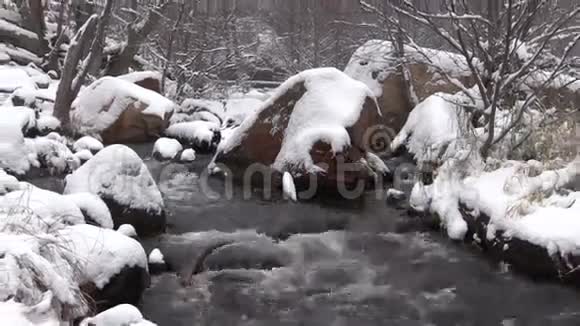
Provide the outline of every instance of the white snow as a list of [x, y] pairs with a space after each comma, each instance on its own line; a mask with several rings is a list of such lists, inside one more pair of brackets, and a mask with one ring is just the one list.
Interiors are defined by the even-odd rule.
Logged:
[[87, 192], [95, 194], [102, 198], [110, 198], [122, 205], [135, 209], [141, 209], [156, 213], [161, 212], [164, 208], [163, 199], [156, 184], [146, 166], [138, 155], [128, 147], [123, 145], [111, 145], [102, 150], [72, 174], [66, 177], [65, 194]]
[[177, 157], [177, 156], [183, 149], [182, 145], [178, 141], [174, 139], [166, 138], [159, 138], [154, 145], [153, 151], [153, 155], [158, 155], [161, 159], [171, 160]]
[[17, 174], [22, 175], [29, 171], [31, 167], [31, 161], [36, 161], [36, 155], [30, 154], [30, 150], [25, 141], [22, 131], [22, 129], [18, 122], [13, 120], [10, 116], [2, 113], [8, 112], [1, 108], [0, 109], [0, 168], [10, 171]]
[[116, 231], [128, 237], [134, 238], [137, 237], [137, 233], [135, 229], [132, 225], [128, 224], [122, 224]]
[[145, 89], [130, 82], [114, 77], [103, 77], [82, 90], [72, 105], [71, 114], [71, 121], [76, 130], [80, 134], [98, 137], [101, 132], [113, 124], [129, 105], [133, 103], [139, 108], [143, 108], [142, 114], [147, 115], [153, 115], [158, 117], [164, 119], [173, 112], [175, 106], [173, 102], [157, 93], [153, 91]]
[[221, 121], [224, 117], [225, 110], [223, 102], [205, 99], [185, 99], [182, 103], [178, 110], [171, 120], [172, 124], [183, 122], [197, 121], [198, 120], [212, 122], [221, 126]]
[[206, 142], [207, 144], [211, 144], [215, 131], [219, 131], [219, 126], [212, 122], [202, 121], [193, 121], [191, 122], [187, 122], [179, 123], [169, 126], [165, 132], [165, 135], [172, 138], [176, 138], [191, 141], [192, 143], [199, 144]]
[[76, 193], [65, 195], [68, 200], [69, 199], [79, 207], [83, 213], [85, 213], [87, 218], [89, 218], [93, 221], [99, 226], [103, 228], [112, 229], [114, 225], [110, 212], [107, 206], [102, 199], [95, 195], [90, 193]]
[[137, 241], [118, 232], [85, 224], [68, 227], [60, 231], [59, 235], [68, 246], [69, 250], [79, 258], [79, 267], [78, 284], [85, 284], [90, 281], [100, 289], [107, 285], [111, 278], [119, 273], [125, 267], [133, 267], [137, 266], [147, 269], [147, 257], [143, 248]]
[[76, 141], [73, 145], [73, 149], [76, 153], [77, 152], [84, 150], [88, 150], [94, 153], [98, 152], [104, 148], [103, 144], [98, 140], [90, 136], [84, 136]]
[[[345, 69], [345, 73], [355, 79], [364, 82], [372, 91], [374, 96], [378, 97], [382, 96], [383, 88], [382, 82], [392, 74], [398, 72], [399, 62], [395, 48], [391, 41], [371, 40], [356, 50]], [[472, 75], [463, 56], [449, 52], [439, 50], [424, 48], [416, 48], [405, 44], [405, 54], [406, 58], [411, 64], [415, 63], [426, 64], [433, 73], [445, 72], [451, 78], [465, 77]], [[373, 79], [373, 73], [379, 74]]]
[[164, 257], [161, 251], [157, 248], [156, 248], [151, 251], [151, 252], [148, 259], [150, 264], [165, 264]]
[[32, 139], [27, 139], [27, 143], [29, 150], [32, 155], [36, 155], [38, 161], [44, 163], [51, 173], [52, 174], [60, 174], [73, 171], [80, 166], [80, 161], [70, 150], [65, 144], [66, 140], [61, 136], [55, 133], [51, 133], [45, 137], [39, 137]]
[[225, 107], [225, 111], [223, 119], [226, 124], [240, 125], [246, 118], [252, 115], [261, 108], [265, 101], [250, 97], [246, 98], [237, 98], [229, 99], [226, 103]]
[[289, 172], [284, 172], [283, 177], [283, 191], [285, 198], [291, 199], [292, 201], [296, 202], [297, 200], [296, 188], [295, 185], [294, 180], [292, 176]]
[[79, 326], [151, 326], [156, 326], [155, 324], [144, 319], [138, 308], [128, 304], [121, 304], [105, 311], [93, 317], [83, 320]]
[[195, 150], [191, 149], [185, 149], [182, 153], [180, 159], [180, 161], [185, 162], [191, 162], [195, 161], [196, 157], [196, 153]]

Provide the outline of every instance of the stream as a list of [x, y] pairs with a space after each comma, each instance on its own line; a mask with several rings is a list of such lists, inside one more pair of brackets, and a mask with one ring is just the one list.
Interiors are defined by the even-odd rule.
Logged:
[[[508, 267], [488, 260], [473, 247], [451, 242], [441, 233], [428, 230], [410, 220], [405, 211], [389, 207], [382, 192], [368, 192], [361, 200], [349, 201], [333, 198], [320, 198], [307, 202], [292, 203], [276, 197], [265, 201], [257, 190], [248, 200], [236, 186], [231, 197], [207, 197], [207, 185], [218, 194], [225, 194], [224, 181], [212, 177], [205, 186], [201, 176], [210, 158], [202, 156], [192, 164], [184, 165], [157, 162], [150, 158], [151, 144], [132, 146], [145, 161], [163, 194], [168, 213], [168, 234], [142, 241], [147, 252], [160, 247], [172, 271], [153, 276], [151, 287], [145, 292], [141, 308], [145, 317], [161, 326], [296, 325], [346, 326], [387, 325], [533, 325], [580, 325], [580, 297], [577, 291], [557, 284], [539, 283], [508, 271]], [[32, 182], [39, 186], [55, 190], [61, 189], [60, 180], [40, 179]]]

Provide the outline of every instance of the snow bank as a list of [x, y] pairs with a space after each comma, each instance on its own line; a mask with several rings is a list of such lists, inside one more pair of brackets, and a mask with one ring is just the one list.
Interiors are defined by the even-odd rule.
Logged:
[[113, 222], [110, 211], [107, 206], [102, 200], [102, 199], [95, 195], [90, 193], [76, 193], [65, 195], [65, 197], [70, 200], [78, 206], [85, 216], [85, 220], [89, 220], [95, 223], [102, 228], [113, 229]]
[[65, 194], [80, 193], [90, 193], [95, 194], [104, 199], [111, 199], [129, 208], [140, 209], [156, 213], [163, 211], [164, 206], [162, 196], [146, 166], [138, 155], [131, 149], [123, 145], [111, 145], [102, 150], [72, 174], [66, 177]]
[[182, 146], [177, 140], [168, 138], [160, 138], [155, 142], [152, 154], [155, 157], [165, 160], [171, 160], [176, 158], [179, 153], [183, 150]]
[[82, 90], [79, 95], [72, 104], [71, 117], [72, 125], [77, 129], [76, 131], [80, 134], [96, 137], [103, 131], [113, 124], [126, 109], [133, 103], [138, 107], [144, 107], [142, 114], [156, 116], [163, 120], [174, 111], [174, 103], [156, 92], [143, 88], [132, 83], [118, 78], [110, 77], [103, 77]]
[[73, 145], [73, 149], [76, 153], [77, 152], [84, 150], [88, 150], [92, 152], [92, 153], [96, 153], [103, 149], [104, 147], [102, 143], [98, 140], [92, 137], [88, 136], [84, 136], [76, 141]]
[[[345, 73], [355, 79], [364, 82], [372, 91], [374, 96], [378, 97], [382, 96], [383, 88], [382, 82], [390, 75], [398, 72], [399, 60], [397, 57], [397, 53], [391, 41], [371, 40], [356, 50], [345, 69]], [[426, 64], [433, 73], [444, 72], [452, 78], [469, 77], [471, 73], [463, 56], [449, 52], [439, 50], [424, 48], [417, 48], [405, 45], [405, 54], [406, 58], [411, 64], [416, 63]]]
[[107, 285], [112, 277], [120, 273], [123, 268], [138, 266], [146, 270], [147, 268], [147, 257], [142, 246], [135, 240], [115, 231], [84, 224], [69, 227], [60, 231], [59, 234], [68, 247], [79, 259], [78, 266], [80, 274], [77, 280], [79, 284], [86, 284], [90, 282], [94, 284], [100, 289]]
[[127, 304], [122, 304], [107, 310], [93, 317], [83, 320], [80, 324], [80, 326], [155, 326], [155, 324], [144, 319], [140, 311], [134, 306]]

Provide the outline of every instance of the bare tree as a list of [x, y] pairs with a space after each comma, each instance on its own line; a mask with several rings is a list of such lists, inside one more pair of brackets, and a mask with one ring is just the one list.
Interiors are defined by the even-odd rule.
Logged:
[[[480, 152], [485, 158], [489, 155], [492, 148], [504, 140], [511, 132], [520, 127], [524, 116], [530, 109], [545, 110], [543, 98], [547, 93], [546, 88], [565, 86], [554, 82], [570, 72], [571, 66], [570, 53], [580, 39], [580, 26], [577, 19], [580, 15], [580, 6], [567, 10], [556, 1], [488, 0], [476, 6], [470, 1], [444, 0], [444, 11], [435, 13], [421, 10], [411, 1], [405, 0], [399, 4], [389, 3], [395, 13], [429, 29], [436, 36], [444, 41], [450, 50], [463, 56], [471, 73], [484, 108], [481, 113], [485, 116], [486, 138]], [[495, 122], [499, 111], [509, 113], [510, 118], [506, 125], [499, 127]], [[560, 53], [554, 52], [554, 44], [563, 39], [569, 39], [568, 43]], [[417, 43], [408, 36], [406, 42], [412, 45]]]
[[[94, 64], [96, 58], [100, 56], [103, 50], [103, 46], [101, 41], [110, 17], [114, 0], [107, 0], [105, 7], [100, 16], [92, 15], [79, 30], [71, 42], [66, 56], [64, 61], [61, 79], [57, 92], [54, 108], [54, 116], [60, 120], [62, 128], [66, 132], [70, 132], [70, 112], [71, 104], [78, 94], [89, 72], [89, 68]], [[83, 58], [84, 49], [89, 49], [88, 54]]]

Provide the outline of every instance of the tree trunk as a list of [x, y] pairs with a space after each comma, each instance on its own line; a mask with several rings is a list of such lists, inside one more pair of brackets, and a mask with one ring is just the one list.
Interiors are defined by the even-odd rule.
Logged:
[[57, 92], [54, 108], [53, 115], [61, 121], [62, 130], [66, 133], [70, 133], [70, 108], [73, 101], [77, 94], [73, 94], [73, 83], [78, 64], [82, 58], [82, 49], [89, 47], [90, 41], [90, 35], [93, 35], [97, 29], [98, 17], [93, 14], [79, 30], [72, 41], [64, 61], [63, 71]]

